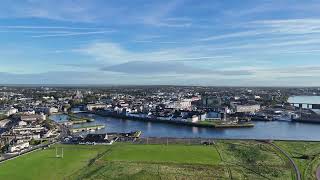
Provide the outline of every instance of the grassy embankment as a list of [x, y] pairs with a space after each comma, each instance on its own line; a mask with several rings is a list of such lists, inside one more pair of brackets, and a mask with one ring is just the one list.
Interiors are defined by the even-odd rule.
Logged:
[[320, 164], [320, 143], [318, 142], [312, 142], [284, 141], [277, 141], [276, 144], [286, 151], [296, 163], [298, 166], [302, 176], [302, 179], [307, 180], [311, 180], [316, 179], [316, 170]]
[[215, 145], [210, 146], [194, 145], [145, 145], [117, 143], [112, 146], [91, 146], [57, 145], [64, 147], [64, 158], [55, 158], [55, 148], [38, 151], [1, 164], [0, 165], [0, 179], [129, 179], [212, 179], [213, 177], [217, 179], [246, 179], [289, 179], [292, 177], [291, 172], [291, 167], [288, 166], [286, 159], [282, 159], [272, 147], [268, 145], [253, 141], [217, 141]]
[[292, 169], [288, 163], [288, 160], [284, 158], [280, 155], [278, 151], [268, 144], [258, 142], [254, 141], [218, 141], [217, 146], [216, 144], [217, 149], [220, 153], [223, 164], [228, 168], [229, 173], [229, 177], [232, 177], [234, 179], [291, 179], [292, 175]]

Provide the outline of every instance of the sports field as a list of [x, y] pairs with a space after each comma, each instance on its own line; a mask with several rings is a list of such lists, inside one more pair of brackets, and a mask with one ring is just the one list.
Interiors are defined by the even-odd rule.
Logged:
[[226, 177], [227, 173], [223, 166], [218, 166], [221, 163], [219, 155], [215, 148], [212, 146], [190, 145], [141, 145], [117, 144], [102, 157], [84, 171], [79, 171], [79, 174], [74, 174], [72, 178], [91, 179], [117, 179], [115, 178], [124, 179], [193, 179], [201, 177], [203, 179], [212, 179], [212, 177]]
[[56, 148], [54, 147], [44, 150], [40, 150], [0, 164], [0, 179], [36, 179], [115, 179], [210, 179], [291, 179], [292, 175], [291, 167], [287, 165], [286, 160], [279, 156], [273, 148], [265, 144], [253, 141], [217, 141], [215, 145], [206, 146], [200, 145], [186, 145], [180, 144], [158, 145], [133, 144], [117, 143], [111, 146], [64, 145], [56, 145], [64, 150], [64, 158], [56, 158]]
[[218, 154], [216, 150], [211, 146], [195, 146], [173, 145], [168, 146], [166, 145], [117, 145], [111, 149], [110, 155], [104, 157], [105, 160], [117, 161], [138, 162], [144, 162], [167, 163], [194, 164], [216, 165], [220, 163], [220, 159]]
[[[83, 167], [87, 165], [88, 161], [96, 156], [103, 148], [99, 148], [90, 146], [57, 146], [59, 147], [64, 147], [64, 158], [56, 158], [56, 150], [54, 147], [44, 150], [40, 150], [20, 157], [0, 164], [0, 179], [31, 179], [43, 179], [63, 179], [66, 175], [74, 172]], [[60, 152], [61, 148], [57, 148]]]

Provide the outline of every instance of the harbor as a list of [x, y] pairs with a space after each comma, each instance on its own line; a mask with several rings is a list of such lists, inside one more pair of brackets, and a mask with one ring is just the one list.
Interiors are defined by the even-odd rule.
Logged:
[[[230, 139], [265, 139], [288, 140], [307, 140], [312, 141], [320, 139], [320, 135], [318, 132], [319, 126], [315, 124], [297, 122], [279, 121], [254, 121], [252, 122], [255, 126], [251, 128], [213, 128], [189, 126], [183, 126], [176, 124], [161, 123], [131, 120], [127, 119], [121, 119], [110, 117], [105, 117], [93, 114], [82, 113], [77, 116], [95, 118], [94, 122], [81, 124], [84, 126], [96, 125], [97, 124], [105, 125], [105, 128], [96, 131], [93, 133], [103, 133], [116, 132], [120, 133], [123, 132], [142, 131], [141, 137], [165, 137], [188, 138], [207, 138]], [[50, 119], [59, 119], [58, 115], [53, 115]], [[72, 127], [81, 127], [81, 125], [74, 125]], [[88, 133], [87, 131], [82, 133]]]

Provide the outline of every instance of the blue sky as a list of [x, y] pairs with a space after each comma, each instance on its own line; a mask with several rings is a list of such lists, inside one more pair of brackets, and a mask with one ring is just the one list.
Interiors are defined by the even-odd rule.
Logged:
[[220, 0], [153, 0], [113, 0], [72, 0], [68, 1], [50, 0], [2, 0], [0, 8], [0, 83], [5, 84], [138, 84], [150, 84], [238, 86], [320, 86], [320, 1], [280, 0], [267, 1], [245, 0], [238, 1]]

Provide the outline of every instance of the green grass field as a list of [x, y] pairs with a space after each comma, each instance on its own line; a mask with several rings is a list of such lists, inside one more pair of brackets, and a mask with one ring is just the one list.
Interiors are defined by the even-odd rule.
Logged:
[[53, 179], [51, 180], [62, 179], [67, 175], [72, 173], [87, 165], [90, 159], [94, 158], [103, 149], [95, 147], [89, 146], [61, 146], [64, 147], [64, 158], [55, 158], [55, 148], [51, 148], [44, 150], [40, 150], [3, 163], [4, 164], [0, 164], [0, 179], [22, 179], [26, 180], [41, 179]]
[[287, 159], [283, 159], [278, 153], [275, 149], [273, 149], [270, 145], [253, 141], [219, 141], [217, 144], [217, 148], [220, 152], [223, 163], [229, 169], [230, 177], [237, 179], [291, 179], [292, 175], [291, 167], [287, 163]]
[[72, 178], [89, 179], [196, 179], [200, 177], [203, 179], [212, 179], [212, 177], [217, 177], [224, 178], [228, 176], [226, 169], [224, 167], [219, 165], [221, 163], [219, 155], [213, 146], [204, 146], [196, 145], [192, 146], [182, 145], [142, 145], [120, 144], [116, 144], [113, 148], [91, 166], [84, 171], [79, 171], [79, 173], [72, 176]]
[[220, 160], [217, 151], [211, 146], [205, 147], [207, 146], [194, 146], [172, 145], [168, 145], [170, 146], [164, 145], [115, 145], [111, 150], [111, 154], [104, 157], [105, 160], [118, 161], [141, 162], [153, 162], [162, 163], [166, 162], [169, 163], [192, 164], [199, 164], [214, 165], [219, 164]]
[[280, 141], [276, 142], [276, 144], [286, 151], [292, 158], [296, 163], [297, 164], [302, 175], [302, 178], [306, 180], [312, 180], [316, 179], [316, 175], [315, 177], [317, 167], [320, 166], [320, 143], [318, 142], [306, 142], [290, 141], [292, 142], [284, 141]]
[[287, 164], [287, 160], [282, 158], [271, 146], [254, 141], [216, 141], [216, 145], [211, 146], [195, 145], [141, 145], [135, 144], [117, 143], [111, 146], [64, 145], [56, 145], [64, 148], [64, 158], [55, 158], [55, 147], [45, 150], [41, 150], [25, 155], [13, 160], [0, 164], [0, 179], [12, 180], [19, 179], [79, 179], [147, 179], [153, 180], [156, 179], [229, 179], [232, 177], [234, 179], [292, 179], [292, 168]]

